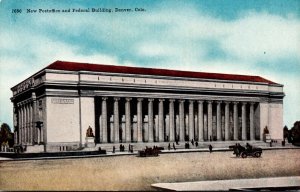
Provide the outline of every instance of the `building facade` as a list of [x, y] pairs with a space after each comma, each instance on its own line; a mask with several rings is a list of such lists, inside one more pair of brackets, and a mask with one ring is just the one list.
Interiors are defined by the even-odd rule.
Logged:
[[187, 141], [195, 140], [200, 142], [219, 141], [251, 141], [263, 139], [263, 129], [267, 127], [273, 140], [279, 140], [283, 139], [283, 86], [258, 76], [235, 75], [184, 71], [91, 64], [56, 61], [12, 88], [13, 95], [12, 99], [14, 111], [15, 143], [30, 146], [43, 146], [45, 151], [56, 151], [86, 146], [86, 132], [89, 127], [93, 130], [95, 144], [146, 142], [160, 142]]

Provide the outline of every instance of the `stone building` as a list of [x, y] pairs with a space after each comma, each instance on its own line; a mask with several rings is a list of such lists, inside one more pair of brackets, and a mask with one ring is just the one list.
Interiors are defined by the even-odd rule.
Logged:
[[94, 134], [94, 140], [97, 145], [108, 143], [161, 142], [188, 141], [193, 139], [198, 142], [245, 140], [249, 141], [262, 140], [264, 127], [267, 127], [273, 140], [282, 140], [283, 114], [283, 86], [258, 76], [237, 75], [144, 68], [92, 64], [56, 61], [12, 88], [13, 95], [12, 99], [14, 111], [15, 143], [30, 146], [43, 146], [43, 150], [50, 151], [66, 150], [86, 146], [86, 129], [91, 128]]

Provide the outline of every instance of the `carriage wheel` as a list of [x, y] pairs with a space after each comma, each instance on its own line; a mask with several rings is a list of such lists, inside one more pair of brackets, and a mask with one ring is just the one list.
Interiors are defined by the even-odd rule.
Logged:
[[242, 158], [247, 158], [247, 155], [244, 151], [241, 155]]
[[261, 153], [257, 152], [255, 153], [255, 157], [259, 158], [261, 155]]

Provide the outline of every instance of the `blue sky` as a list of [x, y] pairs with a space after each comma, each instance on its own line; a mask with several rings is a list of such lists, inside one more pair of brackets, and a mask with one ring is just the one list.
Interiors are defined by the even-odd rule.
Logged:
[[[0, 5], [0, 115], [0, 122], [6, 122], [12, 126], [12, 105], [9, 99], [12, 95], [10, 88], [47, 65], [57, 60], [62, 60], [109, 64], [200, 71], [252, 75], [258, 75], [284, 85], [284, 91], [287, 95], [284, 99], [284, 124], [290, 128], [296, 120], [300, 120], [300, 1], [282, 0], [263, 1], [219, 0], [206, 1], [194, 0], [177, 1], [173, 0], [163, 1], [100, 1], [83, 0], [79, 1], [59, 1], [1, 0]], [[26, 13], [26, 9], [69, 9], [102, 8], [114, 9], [119, 8], [145, 8], [146, 12], [109, 13]], [[12, 14], [12, 8], [22, 9], [22, 14]]]

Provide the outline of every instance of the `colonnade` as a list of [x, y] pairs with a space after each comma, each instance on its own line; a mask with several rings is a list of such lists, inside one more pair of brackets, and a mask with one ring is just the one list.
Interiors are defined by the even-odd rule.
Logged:
[[41, 128], [37, 128], [35, 122], [36, 124], [37, 108], [37, 103], [35, 97], [35, 95], [33, 95], [33, 99], [30, 99], [26, 101], [21, 102], [17, 104], [16, 112], [18, 117], [18, 129], [16, 135], [17, 133], [17, 139], [16, 143], [23, 144], [27, 145], [25, 144], [31, 145], [37, 143], [43, 142], [43, 129]]
[[[161, 98], [157, 99], [151, 98], [133, 98], [105, 97], [101, 97], [101, 102], [99, 134], [99, 143], [139, 142], [163, 142], [186, 141], [218, 141], [241, 140], [255, 140], [254, 113], [254, 109], [257, 103], [251, 102], [225, 101], [178, 99], [173, 99]], [[120, 108], [125, 108], [124, 114], [120, 114]], [[136, 107], [135, 114], [132, 114], [132, 109]], [[109, 103], [114, 106], [108, 107]], [[113, 112], [108, 110], [113, 108]]]

